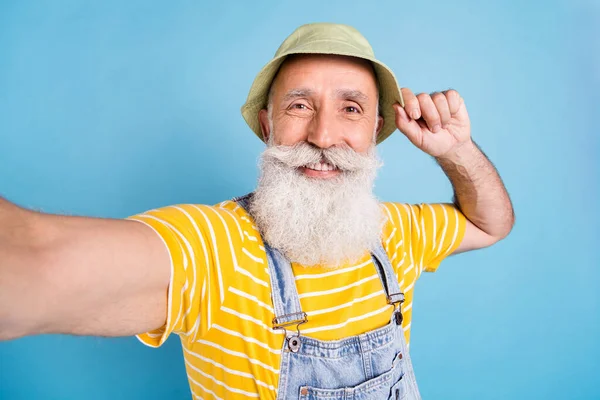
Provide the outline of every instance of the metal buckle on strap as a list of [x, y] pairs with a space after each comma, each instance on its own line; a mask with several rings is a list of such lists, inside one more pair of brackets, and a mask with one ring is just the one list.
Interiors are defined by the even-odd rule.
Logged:
[[[402, 293], [396, 293], [389, 295], [387, 299], [388, 303], [394, 307], [394, 311], [393, 316], [397, 325], [401, 325], [403, 320], [403, 316], [402, 314], [400, 305], [405, 301], [404, 294]], [[394, 300], [395, 295], [401, 297], [397, 300]]]
[[[402, 293], [392, 293], [394, 294], [390, 294], [387, 299], [388, 304], [393, 305], [396, 307], [397, 304], [401, 304], [405, 301], [404, 294]], [[396, 300], [393, 299], [397, 296], [400, 296], [400, 299]]]
[[[284, 315], [279, 319], [284, 319], [287, 317], [302, 317], [300, 318], [296, 318], [286, 322], [278, 322], [278, 318], [276, 316], [273, 320], [273, 329], [283, 329], [285, 333], [288, 347], [290, 352], [296, 353], [299, 351], [302, 341], [300, 337], [300, 333], [299, 326], [304, 323], [308, 322], [307, 314], [304, 312], [293, 313]], [[284, 328], [291, 325], [296, 325], [296, 334], [293, 334], [289, 331]]]
[[[272, 322], [273, 322], [273, 329], [283, 329], [288, 326], [293, 325], [297, 325], [297, 327], [302, 324], [308, 322], [307, 314], [304, 312], [299, 312], [295, 313], [287, 314], [279, 318], [275, 317]], [[284, 319], [287, 317], [299, 317], [286, 322], [279, 322], [280, 319]]]

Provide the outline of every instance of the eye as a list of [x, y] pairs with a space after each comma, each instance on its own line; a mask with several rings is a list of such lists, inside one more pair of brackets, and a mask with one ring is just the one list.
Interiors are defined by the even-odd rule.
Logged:
[[291, 107], [292, 109], [301, 110], [307, 110], [308, 108], [305, 104], [299, 103], [293, 103]]
[[352, 106], [348, 106], [344, 108], [346, 112], [353, 113], [360, 113], [359, 109], [356, 107]]

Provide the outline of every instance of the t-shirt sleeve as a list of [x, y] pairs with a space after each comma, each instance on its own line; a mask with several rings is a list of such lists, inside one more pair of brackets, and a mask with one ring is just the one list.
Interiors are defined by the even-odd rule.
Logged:
[[203, 293], [206, 272], [210, 266], [207, 254], [208, 250], [203, 227], [201, 221], [197, 217], [199, 207], [194, 205], [176, 205], [148, 211], [143, 213], [128, 217], [127, 219], [141, 222], [152, 228], [160, 237], [167, 248], [170, 256], [171, 268], [171, 274], [168, 292], [167, 318], [165, 324], [156, 330], [136, 335], [141, 342], [151, 347], [159, 347], [165, 342], [171, 333], [191, 337], [196, 335], [202, 321], [203, 312], [201, 298]]
[[419, 276], [422, 271], [435, 272], [439, 266], [442, 260], [454, 252], [463, 240], [466, 226], [466, 217], [455, 205], [443, 203], [429, 204], [425, 203], [417, 204], [385, 203], [387, 213], [396, 235], [400, 235], [398, 241], [402, 241], [403, 247], [409, 252]]

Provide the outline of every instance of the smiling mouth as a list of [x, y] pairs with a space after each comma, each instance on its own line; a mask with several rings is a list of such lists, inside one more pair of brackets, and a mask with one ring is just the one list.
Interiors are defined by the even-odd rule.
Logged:
[[342, 170], [331, 164], [323, 161], [315, 163], [308, 164], [299, 168], [300, 171], [306, 176], [310, 178], [323, 179], [330, 179], [335, 177], [342, 173]]
[[336, 171], [339, 169], [338, 168], [326, 162], [319, 162], [310, 164], [304, 166], [304, 168], [315, 171]]

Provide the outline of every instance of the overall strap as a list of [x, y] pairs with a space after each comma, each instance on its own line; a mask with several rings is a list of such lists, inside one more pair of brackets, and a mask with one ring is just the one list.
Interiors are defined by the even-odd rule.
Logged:
[[280, 329], [292, 325], [298, 326], [303, 323], [307, 322], [307, 315], [302, 311], [292, 268], [289, 260], [276, 249], [272, 248], [266, 243], [264, 243], [268, 261], [268, 265], [272, 290], [272, 298], [274, 306], [275, 317], [273, 320], [273, 329]]
[[249, 203], [253, 193], [249, 193], [243, 196], [235, 197], [231, 201], [235, 202], [241, 207], [249, 214], [250, 214], [249, 209]]
[[388, 256], [381, 243], [379, 243], [372, 253], [372, 257], [385, 292], [388, 303], [396, 306], [404, 301], [404, 294], [401, 292], [396, 275], [391, 264]]
[[[263, 240], [264, 247], [266, 252], [271, 286], [271, 295], [274, 307], [275, 318], [273, 320], [273, 329], [282, 329], [287, 326], [294, 325], [298, 326], [303, 323], [307, 322], [307, 315], [302, 311], [291, 264], [280, 251], [270, 246]], [[253, 193], [233, 199], [249, 213], [249, 203]]]

